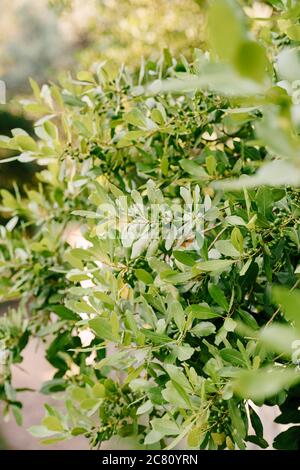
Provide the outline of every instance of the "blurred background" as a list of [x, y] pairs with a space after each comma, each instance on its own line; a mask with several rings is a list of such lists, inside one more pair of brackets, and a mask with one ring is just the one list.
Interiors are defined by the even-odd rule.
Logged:
[[61, 71], [89, 67], [93, 63], [109, 59], [119, 64], [124, 63], [132, 68], [138, 67], [142, 57], [157, 59], [164, 48], [168, 47], [173, 54], [188, 54], [195, 46], [199, 47], [201, 40], [201, 12], [197, 0], [20, 0], [1, 0], [2, 12], [0, 20], [0, 77], [7, 82], [8, 96], [29, 92], [28, 77], [33, 75], [38, 82], [43, 82]]
[[[157, 60], [165, 48], [178, 57], [182, 54], [189, 58], [193, 49], [201, 46], [203, 26], [203, 20], [200, 7], [201, 0], [1, 0], [0, 31], [0, 79], [6, 82], [6, 105], [0, 105], [0, 135], [10, 135], [11, 129], [19, 127], [25, 129], [28, 133], [32, 133], [33, 116], [23, 114], [17, 101], [30, 97], [29, 77], [34, 78], [40, 85], [69, 73], [75, 76], [77, 71], [89, 69], [104, 61], [109, 60], [117, 66], [124, 64], [133, 71], [138, 70], [142, 60]], [[23, 363], [14, 368], [14, 385], [18, 388], [33, 388], [35, 392], [23, 392], [21, 397], [24, 404], [24, 422], [21, 428], [12, 419], [8, 424], [3, 422], [3, 418], [0, 413], [0, 448], [21, 449], [45, 449], [27, 431], [28, 427], [39, 422], [44, 414], [42, 405], [45, 400], [39, 392], [42, 382], [51, 378], [53, 373], [51, 367], [44, 358], [41, 344], [31, 342], [25, 350]], [[0, 188], [11, 189], [15, 181], [20, 186], [34, 184], [36, 167], [30, 163], [9, 162], [0, 164]], [[78, 449], [88, 448], [87, 441], [77, 438], [71, 442], [54, 445], [46, 448], [59, 449], [69, 448]], [[0, 149], [0, 160], [13, 155]], [[0, 316], [7, 309], [7, 305], [1, 305]], [[121, 443], [114, 442], [107, 445], [120, 447]], [[121, 444], [130, 448], [130, 442]], [[0, 214], [0, 223], [5, 221]]]
[[[169, 48], [170, 52], [176, 55], [184, 54], [188, 59], [193, 48], [201, 45], [201, 34], [203, 23], [200, 6], [201, 0], [41, 0], [1, 0], [0, 33], [0, 79], [6, 83], [6, 97], [9, 105], [0, 105], [0, 135], [9, 135], [11, 128], [21, 127], [30, 133], [32, 128], [31, 116], [23, 116], [16, 102], [30, 93], [29, 77], [33, 78], [40, 84], [59, 76], [69, 71], [74, 74], [81, 69], [88, 69], [107, 59], [117, 65], [124, 64], [134, 70], [138, 68], [143, 58], [157, 60], [164, 49]], [[33, 165], [21, 165], [17, 163], [3, 164], [0, 169], [0, 184], [2, 188], [10, 188], [13, 180], [31, 182], [35, 169]], [[0, 149], [0, 158], [8, 157], [7, 153]]]

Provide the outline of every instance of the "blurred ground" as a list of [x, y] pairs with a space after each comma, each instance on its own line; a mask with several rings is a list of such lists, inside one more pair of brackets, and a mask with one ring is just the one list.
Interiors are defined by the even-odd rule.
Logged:
[[[44, 416], [44, 403], [59, 405], [58, 401], [38, 392], [43, 382], [52, 378], [55, 369], [44, 359], [44, 353], [43, 346], [35, 340], [30, 341], [23, 354], [24, 360], [21, 366], [14, 366], [13, 371], [13, 383], [14, 387], [25, 387], [35, 389], [37, 392], [23, 392], [18, 394], [18, 397], [23, 404], [23, 413], [24, 421], [21, 427], [16, 424], [13, 416], [7, 424], [3, 422], [2, 410], [0, 405], [0, 451], [2, 448], [16, 450], [89, 450], [89, 441], [83, 437], [76, 437], [71, 440], [51, 445], [44, 445], [40, 444], [38, 439], [34, 437], [28, 432], [28, 428], [33, 425], [40, 424], [41, 420]], [[104, 443], [100, 449], [137, 449], [137, 443], [127, 439], [115, 438]]]
[[46, 401], [51, 404], [51, 402], [57, 404], [57, 401], [52, 400], [47, 396], [43, 395], [38, 392], [43, 382], [52, 378], [54, 369], [46, 361], [43, 356], [42, 346], [37, 347], [37, 341], [31, 341], [24, 351], [24, 361], [21, 366], [14, 366], [14, 376], [13, 385], [16, 387], [27, 387], [37, 390], [37, 392], [24, 392], [19, 394], [19, 398], [23, 403], [23, 407], [24, 422], [22, 427], [18, 426], [13, 418], [7, 423], [3, 423], [2, 415], [0, 418], [0, 432], [5, 443], [6, 448], [12, 449], [45, 450], [59, 450], [70, 449], [75, 450], [88, 449], [88, 441], [82, 437], [78, 437], [71, 441], [69, 441], [47, 446], [39, 444], [39, 441], [28, 432], [28, 428], [32, 425], [39, 424], [44, 415], [44, 410], [43, 405]]
[[[8, 99], [16, 95], [30, 93], [28, 78], [31, 77], [40, 83], [59, 77], [62, 71], [90, 68], [95, 63], [110, 60], [119, 65], [124, 63], [133, 70], [140, 67], [142, 58], [158, 59], [164, 48], [168, 48], [179, 57], [183, 54], [190, 58], [194, 47], [199, 47], [203, 39], [203, 15], [195, 0], [72, 0], [0, 0], [1, 11], [6, 13], [0, 16], [0, 78], [5, 81]], [[70, 4], [70, 8], [50, 8], [48, 4], [57, 5]], [[156, 18], [159, 10], [159, 22]]]

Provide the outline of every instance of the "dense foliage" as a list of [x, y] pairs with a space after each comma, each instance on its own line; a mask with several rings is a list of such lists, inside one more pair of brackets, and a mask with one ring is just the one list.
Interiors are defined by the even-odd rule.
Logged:
[[[129, 74], [123, 66], [119, 71], [109, 62], [56, 84], [44, 85], [41, 89], [31, 80], [35, 100], [23, 102], [25, 111], [36, 114], [35, 139], [21, 129], [14, 129], [12, 137], [1, 138], [1, 146], [19, 154], [9, 158], [39, 164], [38, 185], [12, 193], [2, 189], [2, 211], [9, 221], [1, 227], [1, 300], [19, 299], [18, 307], [0, 319], [0, 336], [2, 367], [1, 398], [20, 423], [22, 406], [11, 384], [11, 364], [22, 361], [22, 351], [32, 336], [47, 343], [46, 358], [57, 369], [53, 379], [43, 385], [43, 394], [61, 394], [65, 399], [65, 412], [47, 406], [44, 421], [30, 430], [47, 443], [84, 434], [93, 447], [115, 435], [132, 438], [134, 447], [171, 448], [187, 437], [187, 445], [194, 448], [224, 449], [245, 448], [248, 441], [267, 448], [261, 421], [252, 404], [278, 404], [283, 412], [277, 420], [283, 423], [299, 423], [299, 317], [300, 295], [298, 291], [300, 234], [299, 225], [299, 107], [297, 99], [299, 71], [300, 7], [297, 2], [270, 1], [263, 11], [265, 18], [249, 19], [233, 0], [212, 0], [207, 7], [207, 33], [210, 55], [196, 49], [191, 64], [183, 56], [178, 61], [166, 50], [158, 63], [146, 62], [138, 74]], [[298, 448], [299, 442], [298, 426], [293, 426], [274, 440], [277, 448]], [[253, 16], [252, 2], [248, 2], [247, 14]]]

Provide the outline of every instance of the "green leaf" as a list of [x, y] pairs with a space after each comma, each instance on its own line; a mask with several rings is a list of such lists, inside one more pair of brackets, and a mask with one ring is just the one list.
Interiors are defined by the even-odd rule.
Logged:
[[187, 313], [191, 313], [193, 317], [202, 320], [210, 319], [219, 317], [223, 316], [221, 314], [213, 310], [206, 304], [194, 304], [189, 306], [186, 310]]
[[106, 394], [106, 390], [104, 385], [100, 383], [96, 383], [93, 387], [92, 389], [92, 393], [95, 398], [104, 398]]
[[180, 368], [170, 364], [165, 365], [165, 369], [172, 380], [174, 382], [181, 386], [182, 388], [188, 392], [192, 392], [192, 388], [191, 385], [183, 372]]
[[247, 436], [247, 442], [250, 442], [264, 449], [268, 448], [269, 446], [268, 442], [261, 436], [251, 435], [249, 436]]
[[293, 24], [286, 29], [286, 33], [289, 38], [295, 41], [300, 41], [300, 25]]
[[245, 226], [246, 224], [244, 220], [241, 217], [234, 215], [230, 216], [227, 216], [225, 219], [227, 223], [234, 226], [238, 225]]
[[[254, 188], [261, 185], [276, 186], [282, 186], [286, 185], [297, 186], [300, 184], [300, 171], [298, 167], [291, 162], [279, 160], [275, 160], [270, 162], [264, 163], [256, 173], [255, 175], [251, 176], [242, 175], [239, 179], [233, 180], [227, 180], [215, 182], [214, 185], [217, 188], [227, 190], [238, 190], [246, 188]], [[279, 153], [282, 155], [290, 154], [295, 152], [285, 147], [278, 149]], [[274, 138], [274, 129], [270, 135], [270, 139]]]
[[220, 351], [221, 358], [226, 362], [230, 362], [229, 363], [235, 366], [243, 367], [247, 367], [241, 353], [237, 350], [230, 348], [225, 348]]
[[273, 195], [272, 196], [273, 190], [270, 188], [265, 186], [261, 186], [258, 190], [255, 199], [257, 205], [259, 210], [265, 217], [269, 217], [271, 215], [272, 211]]
[[209, 8], [207, 21], [209, 45], [214, 54], [220, 59], [225, 60], [232, 61], [240, 44], [244, 38], [244, 31], [243, 18], [240, 10], [237, 4], [230, 0], [214, 0], [211, 4]]
[[151, 420], [151, 424], [154, 430], [159, 433], [163, 436], [175, 436], [179, 434], [180, 430], [180, 429], [176, 423], [176, 422], [164, 416], [165, 417], [159, 418], [155, 418]]
[[294, 322], [297, 329], [300, 333], [300, 292], [296, 290], [292, 291], [283, 287], [277, 286], [273, 288], [273, 298], [276, 303], [281, 307], [286, 317], [290, 322]]
[[234, 247], [230, 240], [219, 240], [215, 243], [215, 247], [222, 255], [227, 256], [232, 258], [236, 258], [240, 256], [240, 252]]
[[36, 99], [37, 100], [41, 99], [40, 98], [40, 88], [36, 81], [30, 77], [29, 78], [29, 82], [33, 92]]
[[243, 322], [252, 329], [256, 331], [259, 327], [254, 317], [249, 313], [248, 312], [241, 309], [240, 310], [239, 308], [238, 313]]
[[88, 398], [88, 394], [85, 388], [82, 388], [78, 386], [79, 387], [76, 387], [72, 388], [71, 395], [73, 400], [75, 400], [79, 402], [81, 402], [86, 399]]
[[185, 393], [181, 393], [185, 391], [181, 388], [179, 392], [178, 389], [175, 384], [175, 382], [170, 381], [166, 383], [166, 388], [162, 391], [162, 395], [165, 400], [169, 403], [171, 403], [174, 407], [186, 409], [190, 409], [191, 405], [190, 406], [190, 401], [186, 399]]
[[174, 351], [179, 361], [186, 361], [191, 358], [194, 353], [194, 348], [193, 348], [187, 344], [180, 346], [174, 348]]
[[262, 438], [263, 436], [263, 426], [260, 418], [254, 409], [250, 406], [249, 407], [249, 414], [252, 426], [257, 436]]
[[148, 132], [144, 130], [136, 130], [134, 131], [130, 131], [126, 133], [125, 134], [118, 142], [116, 146], [119, 149], [129, 146], [134, 142], [138, 141], [142, 138], [144, 138], [147, 136]]
[[88, 410], [94, 410], [98, 408], [100, 404], [100, 403], [99, 399], [92, 398], [88, 398], [86, 399], [81, 401], [80, 404], [80, 408], [85, 411]]
[[67, 384], [66, 380], [56, 378], [58, 379], [53, 379], [49, 381], [44, 382], [40, 390], [40, 393], [47, 395], [61, 391], [65, 390], [68, 384]]
[[232, 435], [235, 441], [239, 447], [241, 449], [245, 449], [245, 444], [244, 446], [243, 440], [245, 439], [246, 435], [247, 432], [245, 423], [241, 415], [240, 409], [238, 407], [236, 403], [232, 400], [231, 399], [228, 403], [228, 408], [233, 430]]
[[205, 169], [195, 162], [191, 160], [186, 159], [182, 159], [179, 163], [183, 170], [185, 171], [197, 179], [203, 180], [208, 179], [209, 179], [209, 175], [206, 173]]
[[299, 79], [300, 73], [300, 58], [299, 47], [293, 48], [286, 48], [281, 51], [278, 56], [277, 63], [279, 74], [281, 78], [289, 80], [292, 82]]
[[136, 269], [135, 272], [136, 277], [141, 281], [145, 283], [146, 285], [150, 285], [153, 284], [154, 281], [153, 278], [150, 273], [149, 273], [143, 269]]
[[54, 416], [46, 416], [42, 421], [43, 426], [45, 426], [48, 430], [57, 432], [61, 432], [64, 431], [64, 428], [61, 423], [58, 417]]
[[89, 321], [89, 325], [90, 327], [98, 337], [104, 339], [115, 342], [119, 340], [118, 336], [114, 335], [113, 333], [111, 324], [109, 320], [99, 317], [98, 317]]
[[84, 313], [90, 314], [94, 314], [96, 313], [95, 308], [90, 305], [86, 302], [82, 300], [77, 301], [71, 300], [67, 301], [66, 302], [67, 307], [70, 307], [71, 310], [74, 311], [79, 314]]
[[45, 439], [41, 441], [41, 444], [44, 445], [52, 445], [65, 440], [67, 439], [67, 436], [60, 436], [58, 437], [51, 438], [49, 439]]
[[148, 400], [140, 406], [138, 408], [136, 412], [137, 415], [141, 415], [146, 413], [150, 414], [153, 408], [153, 405], [151, 401], [149, 400]]
[[76, 427], [74, 428], [73, 428], [71, 432], [72, 436], [76, 436], [84, 434], [88, 432], [88, 430], [82, 427]]
[[143, 114], [138, 108], [134, 108], [124, 116], [124, 118], [125, 122], [126, 122], [140, 128], [145, 128], [147, 127], [146, 118]]
[[18, 426], [22, 426], [23, 422], [23, 416], [19, 406], [11, 405], [11, 407], [10, 407], [16, 422], [16, 423]]
[[229, 305], [224, 293], [218, 286], [214, 284], [210, 284], [208, 288], [209, 293], [212, 299], [221, 307], [225, 310], [227, 311], [229, 307]]
[[[156, 123], [151, 119], [145, 116], [144, 119], [142, 114], [138, 109], [134, 109], [128, 113], [125, 117], [126, 121], [143, 129], [145, 129], [151, 132], [158, 129], [158, 127]], [[143, 119], [143, 123], [142, 122], [142, 117]]]
[[199, 447], [203, 440], [205, 436], [205, 432], [203, 430], [201, 426], [197, 426], [197, 425], [193, 427], [189, 433], [187, 439], [188, 446], [193, 448], [199, 448]]
[[57, 431], [52, 431], [47, 428], [46, 426], [38, 425], [34, 425], [29, 428], [29, 431], [34, 437], [39, 438], [43, 438], [51, 436], [57, 433], [55, 432]]
[[244, 239], [242, 234], [238, 227], [234, 227], [231, 233], [231, 242], [232, 244], [235, 248], [241, 254], [243, 253], [244, 245]]
[[160, 273], [160, 278], [164, 281], [175, 285], [177, 284], [181, 284], [185, 283], [197, 275], [198, 273], [195, 272], [190, 270], [185, 272], [177, 272], [172, 270], [168, 270]]
[[[257, 82], [242, 77], [230, 66], [226, 64], [216, 63], [207, 63], [202, 66], [200, 75], [196, 76], [188, 73], [181, 75], [181, 79], [169, 79], [162, 83], [159, 89], [160, 92], [166, 92], [187, 93], [198, 90], [209, 90], [227, 96], [250, 96], [264, 93], [266, 88]], [[196, 178], [202, 179], [203, 178], [195, 174]], [[206, 179], [211, 177], [205, 173]]]
[[290, 326], [277, 323], [273, 323], [266, 326], [259, 331], [259, 338], [262, 344], [266, 347], [268, 351], [275, 352], [286, 355], [287, 357], [291, 357], [294, 351], [296, 353], [297, 348], [293, 349], [299, 339], [299, 334], [296, 329]]
[[161, 297], [158, 295], [155, 296], [147, 293], [148, 294], [144, 294], [144, 297], [147, 302], [148, 303], [153, 307], [160, 312], [160, 313], [165, 314], [165, 307]]
[[163, 436], [159, 432], [152, 430], [146, 435], [144, 442], [145, 445], [150, 445], [154, 444], [162, 439]]
[[108, 295], [103, 292], [94, 290], [93, 293], [94, 296], [98, 299], [100, 299], [107, 308], [112, 309], [114, 308], [115, 304], [112, 298]]
[[292, 426], [287, 430], [282, 432], [274, 439], [273, 446], [275, 449], [282, 450], [299, 450], [300, 442], [300, 426]]
[[237, 379], [233, 383], [234, 389], [236, 394], [246, 399], [257, 400], [264, 400], [275, 395], [284, 388], [287, 388], [300, 381], [300, 375], [295, 369], [285, 368], [277, 368], [270, 366], [258, 370], [242, 371]]
[[206, 157], [206, 167], [209, 174], [210, 175], [214, 175], [216, 172], [217, 164], [216, 159], [214, 155], [210, 155]]
[[172, 338], [168, 337], [167, 335], [159, 334], [155, 332], [142, 328], [141, 331], [146, 337], [146, 338], [150, 339], [153, 343], [158, 344], [164, 344], [170, 342], [172, 342]]
[[173, 256], [174, 256], [176, 260], [185, 265], [189, 266], [193, 266], [195, 263], [195, 256], [192, 255], [192, 254], [184, 252], [185, 251], [173, 251]]
[[[265, 164], [268, 165], [270, 179], [265, 184], [270, 186], [277, 186], [280, 179], [280, 175], [278, 169], [282, 168], [286, 173], [290, 172], [285, 175], [281, 175], [281, 181], [283, 181], [283, 176], [287, 177], [287, 175], [291, 178], [289, 174], [292, 170], [292, 166], [297, 170], [297, 166], [292, 164], [292, 161], [297, 159], [300, 147], [300, 141], [290, 130], [280, 124], [279, 117], [270, 112], [265, 112], [263, 119], [257, 122], [256, 127], [256, 132], [257, 136], [275, 155], [279, 155], [282, 159], [285, 157], [291, 160], [291, 162], [282, 160], [275, 161]], [[274, 184], [274, 179], [277, 180], [277, 184]], [[277, 163], [277, 168], [275, 167], [275, 163]], [[262, 173], [262, 168], [259, 172]], [[286, 184], [282, 182], [281, 185]], [[281, 168], [279, 165], [281, 162]]]
[[233, 332], [235, 329], [237, 325], [236, 321], [229, 317], [227, 317], [224, 322], [223, 328], [228, 332]]
[[168, 309], [172, 318], [173, 318], [179, 331], [181, 332], [185, 329], [184, 328], [186, 321], [185, 314], [182, 307], [180, 303], [176, 301], [172, 301]]
[[88, 71], [79, 71], [77, 74], [77, 79], [80, 81], [94, 83], [95, 81], [95, 80], [92, 73]]
[[203, 337], [208, 336], [214, 333], [215, 333], [216, 329], [215, 325], [213, 323], [209, 322], [200, 322], [191, 329], [190, 332], [191, 333], [195, 336], [198, 337]]
[[30, 151], [35, 152], [37, 149], [37, 145], [33, 138], [27, 135], [23, 135], [19, 134], [21, 135], [16, 135], [14, 138], [14, 140], [20, 149], [24, 151]]
[[268, 61], [265, 49], [262, 45], [256, 42], [247, 40], [241, 43], [238, 48], [235, 55], [234, 59], [234, 63], [236, 68], [241, 75], [254, 80], [258, 82], [262, 82], [266, 76], [266, 72], [268, 65]]
[[206, 272], [221, 272], [226, 270], [236, 261], [230, 260], [208, 260], [210, 261], [205, 261], [197, 263], [193, 268], [194, 273], [199, 272], [197, 273]]
[[78, 315], [73, 312], [69, 309], [62, 305], [51, 305], [51, 311], [52, 311], [57, 314], [60, 318], [67, 320], [73, 320], [77, 321], [79, 319]]

